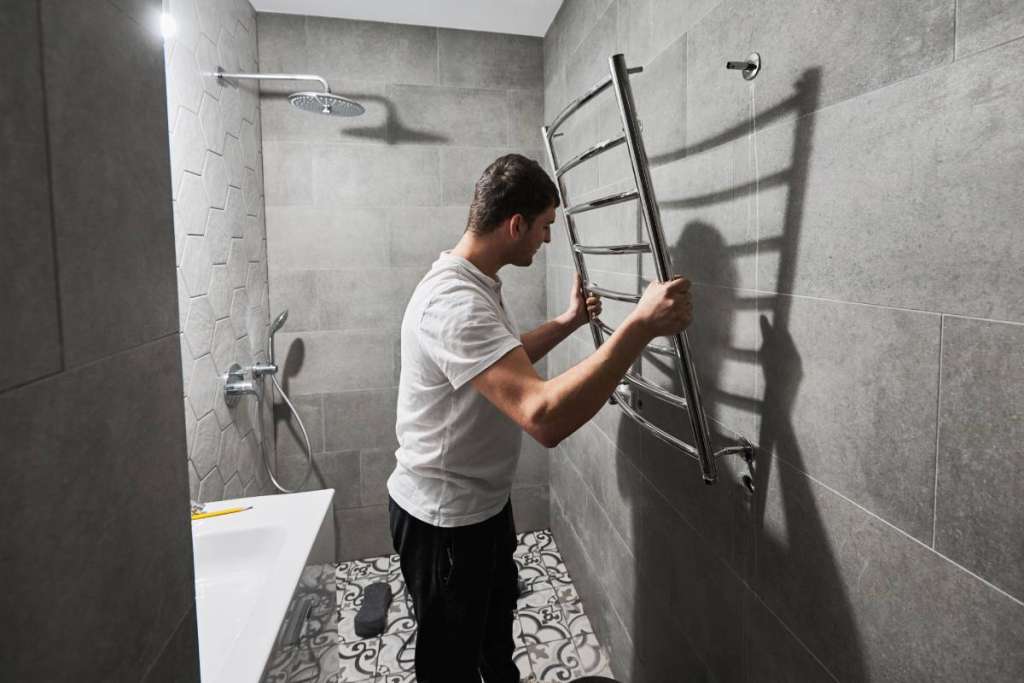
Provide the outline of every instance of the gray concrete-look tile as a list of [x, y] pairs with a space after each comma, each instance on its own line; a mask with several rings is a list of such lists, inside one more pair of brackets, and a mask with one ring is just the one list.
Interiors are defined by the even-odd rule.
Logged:
[[[761, 431], [757, 441], [764, 447], [774, 448], [779, 457], [842, 493], [923, 542], [930, 541], [933, 504], [935, 417], [938, 386], [939, 316], [929, 314], [788, 297], [778, 302], [780, 308], [762, 317], [762, 340], [757, 361], [761, 368]], [[783, 329], [773, 325], [783, 310], [788, 319]]]
[[445, 146], [440, 151], [440, 167], [442, 202], [446, 205], [462, 207], [469, 206], [473, 198], [476, 183], [490, 164], [511, 151], [507, 148], [489, 147], [471, 147]]
[[[11, 491], [0, 499], [0, 510], [6, 520], [4, 575], [21, 589], [0, 595], [0, 608], [8, 621], [20, 625], [7, 635], [4, 675], [15, 680], [87, 678], [101, 671], [108, 679], [141, 680], [193, 602], [191, 535], [187, 516], [188, 476], [177, 334], [0, 395], [0, 433], [4, 434], [4, 475]], [[51, 632], [54, 613], [74, 613], [78, 626], [61, 635], [65, 646], [54, 650], [50, 641], [38, 634]], [[50, 588], [65, 579], [67, 566], [76, 567], [76, 581], [91, 589], [53, 592]], [[134, 511], [114, 524], [95, 523], [112, 509]]]
[[446, 29], [442, 28], [438, 30], [438, 55], [440, 83], [444, 85], [500, 89], [505, 88], [517, 88], [522, 89], [539, 87], [543, 79], [542, 57], [542, 41], [537, 37], [486, 32]]
[[327, 330], [375, 329], [397, 331], [407, 302], [415, 285], [422, 275], [420, 269], [398, 269], [374, 268], [372, 269], [322, 270], [315, 273], [317, 288], [314, 303], [319, 306], [320, 329]]
[[[166, 109], [163, 50], [157, 37], [108, 4], [101, 11], [75, 3], [45, 3], [42, 11], [46, 34], [43, 46], [50, 142], [54, 221], [56, 229], [65, 360], [71, 367], [165, 336], [177, 329], [175, 273], [168, 266], [175, 258]], [[83, 90], [91, 93], [91, 97], [78, 97]]]
[[[775, 238], [783, 247], [761, 248], [759, 288], [851, 301], [1008, 320], [1024, 320], [1024, 303], [1011, 293], [1024, 286], [1024, 272], [1017, 266], [1024, 257], [1024, 248], [1017, 238], [1024, 201], [1011, 177], [1024, 161], [1024, 87], [998, 66], [1024, 56], [1024, 43], [1018, 41], [836, 106], [800, 121], [814, 130], [776, 126], [757, 138], [761, 175], [791, 168], [804, 178], [793, 177], [785, 189], [759, 193], [760, 239]], [[814, 144], [799, 143], [813, 131]]]
[[194, 606], [187, 611], [168, 642], [143, 679], [143, 683], [200, 683], [199, 652], [196, 610]]
[[361, 506], [384, 505], [388, 504], [387, 480], [395, 468], [396, 461], [394, 448], [363, 450], [360, 453], [361, 479]]
[[785, 625], [776, 618], [752, 591], [748, 589], [743, 594], [745, 620], [743, 629], [744, 649], [743, 654], [748, 670], [756, 673], [756, 677], [761, 680], [791, 683], [834, 683], [835, 679], [803, 644], [793, 636]]
[[609, 56], [618, 52], [617, 17], [617, 5], [611, 4], [603, 13], [596, 17], [592, 27], [586, 34], [575, 51], [570, 53], [566, 61], [566, 87], [570, 98], [578, 97], [588, 89], [609, 74]]
[[449, 87], [435, 87], [404, 85], [388, 85], [387, 97], [394, 109], [394, 121], [387, 131], [390, 144], [411, 144], [489, 146], [507, 146], [509, 137], [509, 116], [506, 91]]
[[353, 79], [380, 82], [430, 85], [437, 83], [437, 30], [432, 27], [313, 17], [307, 17], [306, 22], [308, 66], [315, 72], [336, 72], [339, 65], [344, 65], [346, 76]]
[[1024, 525], [1024, 509], [1011, 501], [1019, 501], [1024, 493], [1024, 464], [1019, 454], [1024, 432], [1021, 408], [1024, 403], [1024, 326], [946, 317], [943, 324], [941, 397], [939, 423], [935, 549], [1020, 599], [1024, 596], [1024, 549], [1019, 532]]
[[[277, 395], [273, 409], [274, 423], [274, 432], [276, 439], [276, 452], [278, 457], [305, 453], [306, 447], [302, 431], [288, 406]], [[298, 412], [310, 441], [310, 446], [313, 453], [324, 452], [322, 399], [319, 394], [303, 396], [289, 396]], [[283, 383], [285, 391], [291, 393], [287, 383]]]
[[529, 531], [539, 529], [545, 529], [549, 527], [549, 503], [547, 486], [531, 486], [529, 487], [514, 487], [510, 495], [515, 513], [516, 527], [517, 532]]
[[310, 70], [307, 54], [305, 16], [260, 12], [256, 14], [259, 61], [260, 69], [272, 72], [295, 73], [303, 73]]
[[341, 561], [386, 555], [394, 552], [388, 524], [388, 507], [384, 505], [348, 509], [335, 509], [335, 519], [337, 542], [337, 560]]
[[956, 38], [957, 59], [993, 46], [1024, 36], [1024, 5], [1014, 0], [958, 0], [957, 9]]
[[390, 343], [393, 334], [382, 331], [366, 330], [362, 331], [330, 331], [294, 333], [279, 332], [277, 336], [278, 358], [282, 381], [287, 378], [290, 394], [299, 395], [318, 394], [388, 386], [392, 384], [394, 359]]
[[269, 292], [270, 308], [276, 316], [279, 311], [287, 309], [289, 313], [285, 329], [294, 332], [320, 329], [321, 321], [317, 297], [317, 270], [281, 270], [273, 273]]
[[519, 487], [536, 486], [546, 486], [549, 480], [549, 463], [551, 452], [527, 435], [523, 435], [522, 443], [515, 480], [515, 486]]
[[540, 129], [544, 123], [543, 106], [543, 91], [539, 85], [529, 90], [508, 90], [510, 124], [509, 147], [516, 150], [539, 150], [528, 155], [537, 160], [545, 168], [548, 160], [544, 153], [539, 151], [543, 148], [543, 141]]
[[[777, 55], [772, 80], [757, 80], [756, 104], [761, 126], [780, 115], [794, 117], [793, 105], [817, 108], [863, 94], [953, 61], [954, 5], [943, 0], [927, 0], [910, 4], [894, 4], [880, 0], [851, 4], [837, 4], [824, 8], [812, 0], [801, 0], [783, 5], [752, 0], [729, 0], [716, 5], [687, 34], [687, 111], [688, 141], [691, 146], [739, 124], [747, 128], [751, 106], [751, 91], [738, 73], [724, 70], [724, 61], [744, 59], [753, 50], [760, 50], [769, 59], [769, 45], [788, 45], [785, 53]], [[790, 102], [781, 112], [774, 109], [794, 96], [791, 85], [803, 76], [809, 65], [821, 76], [820, 87], [813, 101]]]
[[465, 230], [471, 193], [462, 205], [449, 207], [395, 207], [387, 210], [387, 235], [389, 243], [390, 266], [403, 268], [416, 268], [425, 273], [441, 252], [453, 248]]
[[1024, 667], [1024, 606], [986, 584], [928, 548], [783, 463], [763, 456], [759, 465], [759, 487], [765, 499], [763, 529], [758, 540], [758, 577], [754, 587], [768, 606], [839, 680], [891, 680], [921, 676], [933, 680], [1015, 681]]
[[388, 210], [367, 208], [346, 208], [342, 213], [331, 207], [321, 208], [299, 207], [272, 207], [267, 210], [267, 232], [268, 266], [272, 274], [280, 270], [310, 270], [384, 266], [389, 263]]
[[315, 148], [313, 165], [314, 175], [313, 181], [315, 201], [318, 207], [336, 209], [351, 206], [373, 207], [408, 206], [426, 206], [437, 205], [440, 199], [440, 182], [438, 174], [438, 152], [435, 148], [416, 146], [392, 146], [380, 148], [374, 146], [326, 145]]
[[268, 207], [285, 206], [311, 206], [314, 201], [314, 182], [313, 169], [315, 152], [319, 148], [312, 144], [297, 142], [276, 142], [268, 140], [263, 143], [263, 163], [265, 171], [265, 183], [266, 203]]
[[389, 448], [398, 447], [395, 432], [397, 388], [383, 388], [348, 391], [341, 393], [329, 393], [324, 396], [325, 442], [327, 450]]

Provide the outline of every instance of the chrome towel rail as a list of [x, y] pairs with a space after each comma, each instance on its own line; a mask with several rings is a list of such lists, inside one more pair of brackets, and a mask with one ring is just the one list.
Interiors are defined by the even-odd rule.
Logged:
[[[665, 282], [672, 277], [658, 205], [654, 194], [647, 157], [629, 79], [629, 75], [642, 72], [641, 68], [627, 68], [623, 54], [616, 54], [609, 58], [610, 75], [593, 86], [563, 109], [549, 125], [542, 127], [542, 136], [559, 192], [564, 220], [575, 265], [584, 289], [605, 298], [631, 303], [637, 303], [642, 296], [595, 286], [588, 277], [583, 255], [651, 254], [658, 281]], [[744, 441], [715, 453], [686, 333], [671, 336], [671, 344], [651, 343], [648, 349], [674, 357], [676, 373], [683, 391], [683, 397], [671, 392], [632, 372], [623, 377], [623, 385], [643, 391], [668, 404], [686, 411], [695, 442], [691, 445], [673, 436], [644, 417], [631, 403], [631, 396], [620, 388], [613, 393], [612, 402], [617, 403], [626, 415], [657, 438], [697, 458], [704, 482], [711, 484], [717, 480], [716, 456], [739, 453], [749, 460], [753, 457], [752, 447]], [[553, 143], [558, 128], [579, 109], [608, 88], [614, 90], [622, 121], [622, 135], [598, 143], [559, 166]], [[563, 179], [565, 173], [599, 155], [622, 144], [627, 146], [636, 189], [614, 193], [575, 205], [569, 203]], [[593, 246], [579, 244], [574, 215], [634, 200], [638, 201], [647, 233], [646, 243]], [[606, 334], [613, 334], [614, 330], [598, 319], [591, 319], [590, 327], [595, 346], [601, 346]]]

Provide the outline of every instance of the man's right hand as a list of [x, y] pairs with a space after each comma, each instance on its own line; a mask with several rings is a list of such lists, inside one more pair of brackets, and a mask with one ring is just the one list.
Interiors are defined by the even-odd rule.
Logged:
[[664, 283], [656, 282], [649, 284], [631, 315], [647, 332], [651, 337], [675, 335], [688, 327], [692, 319], [692, 306], [690, 290], [690, 281], [683, 277], [676, 277]]

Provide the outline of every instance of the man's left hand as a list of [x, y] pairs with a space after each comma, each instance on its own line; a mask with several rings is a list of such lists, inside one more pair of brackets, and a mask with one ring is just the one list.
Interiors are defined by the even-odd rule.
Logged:
[[590, 320], [599, 316], [602, 310], [601, 300], [599, 296], [584, 292], [578, 273], [574, 275], [569, 307], [564, 316], [575, 328], [587, 324]]

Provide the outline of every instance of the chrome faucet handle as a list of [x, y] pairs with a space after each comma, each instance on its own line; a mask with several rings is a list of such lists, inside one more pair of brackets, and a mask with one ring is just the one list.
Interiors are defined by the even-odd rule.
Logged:
[[271, 362], [267, 363], [255, 363], [251, 366], [250, 370], [253, 377], [256, 378], [262, 377], [266, 375], [273, 375], [277, 373], [278, 367], [275, 363]]

